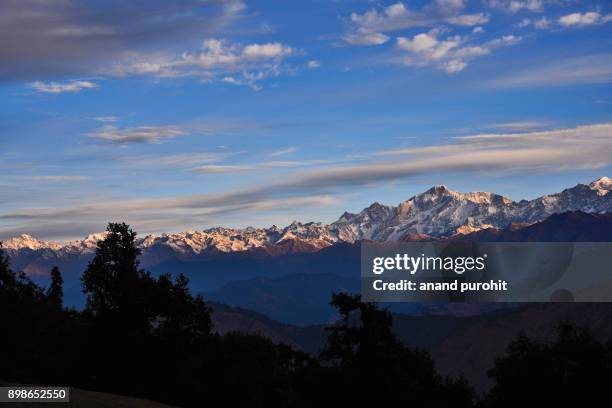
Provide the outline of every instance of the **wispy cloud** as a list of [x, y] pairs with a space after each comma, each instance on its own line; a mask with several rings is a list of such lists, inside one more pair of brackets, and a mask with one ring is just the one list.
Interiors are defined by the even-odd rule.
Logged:
[[226, 174], [248, 172], [285, 168], [290, 168], [309, 167], [326, 164], [329, 165], [340, 161], [318, 160], [271, 160], [250, 164], [239, 164], [235, 165], [215, 164], [209, 164], [192, 168], [191, 171], [197, 174]]
[[284, 156], [285, 155], [293, 153], [297, 151], [297, 148], [295, 147], [289, 147], [287, 148], [282, 149], [269, 153], [268, 155], [272, 157]]
[[145, 75], [159, 77], [194, 77], [203, 82], [209, 82], [218, 81], [241, 85], [247, 85], [259, 90], [258, 82], [266, 78], [279, 76], [284, 70], [283, 63], [285, 59], [299, 53], [296, 49], [278, 42], [242, 44], [229, 42], [225, 40], [211, 38], [204, 41], [199, 49], [191, 51], [186, 51], [177, 55], [167, 54], [134, 54], [105, 68], [100, 73], [117, 76]]
[[254, 167], [250, 166], [242, 165], [217, 165], [211, 164], [197, 167], [192, 170], [194, 173], [201, 174], [222, 174], [235, 173], [249, 171], [254, 170]]
[[117, 121], [118, 121], [119, 118], [116, 116], [98, 116], [100, 117], [95, 117], [94, 120], [104, 123], [113, 123]]
[[165, 140], [172, 139], [180, 136], [187, 135], [186, 131], [176, 126], [144, 126], [129, 128], [121, 128], [111, 125], [106, 125], [101, 128], [91, 133], [90, 137], [103, 141], [120, 144], [133, 143], [159, 143]]
[[515, 132], [520, 131], [522, 132], [527, 131], [531, 131], [551, 126], [550, 122], [536, 121], [516, 121], [514, 122], [493, 123], [486, 125], [487, 128], [492, 129]]
[[531, 64], [530, 68], [519, 69], [495, 79], [484, 81], [482, 83], [485, 87], [496, 88], [535, 87], [558, 86], [583, 84], [612, 83], [612, 54], [596, 54], [562, 59], [552, 62], [548, 62], [537, 64]]
[[137, 168], [144, 168], [151, 167], [190, 168], [201, 165], [221, 162], [228, 157], [242, 152], [213, 153], [205, 152], [195, 152], [193, 153], [166, 154], [132, 155], [121, 157], [120, 160], [126, 165]]
[[76, 93], [86, 89], [93, 89], [98, 87], [98, 85], [90, 81], [74, 80], [75, 81], [63, 82], [50, 82], [36, 81], [29, 84], [30, 87], [35, 90], [42, 93], [58, 94], [63, 93]]
[[78, 182], [85, 181], [89, 180], [90, 178], [86, 176], [81, 176], [59, 175], [39, 175], [35, 176], [24, 176], [20, 177], [21, 180], [34, 181], [38, 181], [56, 183]]

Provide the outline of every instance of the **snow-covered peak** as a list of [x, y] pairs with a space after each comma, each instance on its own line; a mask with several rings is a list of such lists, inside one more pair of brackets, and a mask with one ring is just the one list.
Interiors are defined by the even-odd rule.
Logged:
[[107, 232], [96, 233], [88, 234], [84, 239], [80, 240], [76, 240], [69, 242], [60, 248], [68, 252], [76, 252], [89, 253], [94, 252], [97, 246], [98, 241], [104, 240], [107, 235]]
[[[547, 195], [533, 200], [516, 202], [504, 196], [488, 192], [472, 192], [462, 193], [454, 191], [443, 185], [438, 185], [401, 203], [396, 207], [387, 207], [387, 211], [377, 211], [384, 206], [376, 203], [357, 214], [344, 213], [332, 226], [338, 229], [338, 235], [342, 240], [353, 241], [361, 239], [386, 240], [400, 240], [411, 234], [428, 234], [434, 236], [450, 235], [457, 232], [474, 231], [493, 226], [502, 228], [513, 222], [526, 223], [533, 223], [544, 219], [552, 214], [576, 210], [599, 213], [612, 211], [612, 194], [606, 195], [612, 188], [612, 179], [604, 177], [587, 186], [581, 185], [567, 189], [557, 194]], [[371, 215], [378, 214], [377, 218]]]
[[598, 195], [603, 196], [609, 193], [612, 189], [612, 178], [606, 177], [602, 177], [590, 183], [589, 187], [594, 190], [598, 191]]
[[59, 249], [63, 246], [58, 243], [39, 240], [27, 234], [22, 234], [22, 235], [8, 239], [2, 243], [2, 248], [12, 250], [26, 249], [35, 250], [48, 249], [55, 250]]
[[455, 192], [451, 190], [445, 185], [434, 185], [434, 186], [430, 188], [430, 189], [420, 195], [450, 195], [454, 193], [456, 193]]

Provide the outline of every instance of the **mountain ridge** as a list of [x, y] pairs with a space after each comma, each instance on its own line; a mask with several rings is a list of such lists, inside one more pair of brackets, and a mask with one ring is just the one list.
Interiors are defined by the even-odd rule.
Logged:
[[[261, 250], [270, 254], [294, 252], [313, 252], [341, 242], [407, 240], [414, 236], [427, 235], [435, 238], [472, 233], [488, 229], [503, 229], [513, 224], [533, 224], [553, 214], [571, 211], [582, 211], [588, 213], [612, 212], [612, 178], [602, 177], [588, 184], [579, 184], [555, 194], [545, 195], [532, 200], [514, 201], [507, 197], [489, 192], [456, 192], [443, 185], [437, 185], [394, 206], [386, 205], [375, 202], [358, 213], [345, 212], [332, 224], [316, 222], [303, 223], [294, 221], [286, 227], [272, 226], [268, 228], [249, 227], [241, 229], [221, 227], [208, 228], [200, 231], [190, 230], [177, 233], [145, 236], [137, 239], [137, 245], [143, 250], [143, 266], [159, 262], [172, 257], [187, 258], [207, 254]], [[2, 247], [12, 256], [24, 253], [35, 253], [48, 257], [80, 256], [93, 254], [97, 241], [104, 237], [104, 233], [90, 234], [82, 240], [76, 240], [65, 243], [39, 240], [27, 234], [5, 240]]]
[[[312, 252], [341, 242], [402, 240], [422, 234], [438, 237], [466, 234], [490, 228], [502, 229], [512, 224], [533, 224], [553, 214], [571, 211], [583, 211], [589, 213], [602, 213], [612, 211], [612, 178], [602, 177], [587, 185], [579, 184], [555, 194], [545, 195], [532, 200], [514, 201], [507, 197], [489, 192], [456, 192], [443, 185], [437, 185], [394, 206], [385, 205], [375, 202], [358, 213], [344, 212], [338, 220], [330, 224], [315, 222], [303, 223], [296, 221], [285, 227], [273, 226], [266, 228], [249, 227], [241, 229], [216, 227], [198, 231], [192, 230], [176, 233], [145, 236], [137, 239], [137, 244], [143, 251], [144, 264], [148, 264], [147, 257], [155, 262], [176, 256], [187, 258], [205, 253], [245, 251], [259, 249], [270, 253], [301, 252]], [[39, 240], [27, 234], [5, 240], [2, 247], [13, 255], [23, 251], [46, 252], [50, 257], [54, 253], [60, 256], [93, 254], [97, 241], [104, 237], [104, 233], [88, 234], [84, 239], [63, 243]]]

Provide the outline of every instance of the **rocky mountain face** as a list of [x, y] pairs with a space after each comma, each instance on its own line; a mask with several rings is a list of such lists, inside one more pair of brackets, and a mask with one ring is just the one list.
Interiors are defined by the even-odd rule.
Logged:
[[553, 214], [571, 211], [581, 211], [589, 213], [603, 213], [612, 211], [612, 179], [604, 176], [588, 185], [580, 184], [556, 194], [543, 196], [530, 201], [524, 200], [517, 202], [503, 196], [487, 192], [461, 193], [449, 190], [446, 186], [436, 186], [401, 203], [396, 207], [387, 207], [376, 203], [357, 214], [345, 214], [330, 227], [338, 232], [339, 238], [350, 242], [363, 239], [380, 241], [391, 240], [401, 240], [416, 234], [425, 234], [435, 237], [465, 234], [488, 228], [504, 228], [513, 223], [531, 224], [544, 219]]
[[[524, 200], [517, 202], [503, 196], [487, 192], [458, 193], [443, 186], [435, 186], [423, 193], [414, 196], [396, 206], [388, 206], [375, 203], [357, 214], [345, 213], [335, 222], [330, 224], [294, 222], [287, 227], [253, 228], [238, 229], [217, 227], [201, 231], [187, 231], [173, 234], [151, 235], [138, 239], [138, 246], [143, 250], [142, 263], [145, 268], [173, 259], [187, 260], [229, 253], [254, 251], [269, 255], [315, 252], [338, 243], [353, 243], [360, 240], [410, 240], [414, 237], [427, 236], [436, 238], [461, 234], [467, 234], [491, 228], [502, 229], [512, 224], [531, 224], [543, 220], [553, 214], [571, 211], [582, 211], [588, 213], [601, 213], [612, 212], [612, 179], [603, 177], [587, 185], [580, 184], [556, 194], [543, 196], [530, 201]], [[33, 275], [45, 274], [50, 265], [77, 262], [81, 268], [95, 252], [96, 242], [104, 237], [103, 233], [89, 235], [84, 239], [63, 244], [38, 240], [28, 235], [24, 235], [6, 240], [3, 244], [15, 266]]]

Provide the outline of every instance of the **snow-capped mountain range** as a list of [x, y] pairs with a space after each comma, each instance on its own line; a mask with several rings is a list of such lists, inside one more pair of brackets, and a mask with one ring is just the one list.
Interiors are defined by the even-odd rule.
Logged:
[[[531, 224], [544, 219], [552, 214], [576, 210], [595, 213], [612, 212], [612, 178], [603, 177], [587, 185], [580, 184], [556, 194], [546, 195], [530, 201], [524, 200], [517, 202], [503, 196], [487, 192], [477, 192], [461, 193], [449, 190], [446, 186], [436, 186], [401, 203], [397, 206], [388, 206], [375, 203], [356, 214], [345, 213], [332, 224], [294, 222], [286, 227], [254, 228], [237, 229], [217, 227], [200, 231], [191, 231], [155, 236], [149, 235], [139, 239], [138, 244], [143, 251], [144, 263], [153, 263], [174, 257], [196, 256], [207, 253], [223, 253], [261, 249], [284, 248], [288, 251], [301, 252], [312, 252], [339, 242], [352, 243], [359, 240], [401, 240], [416, 234], [425, 234], [438, 237], [469, 233], [489, 227], [503, 228], [512, 223]], [[85, 239], [64, 243], [41, 241], [26, 234], [5, 240], [2, 247], [13, 257], [34, 252], [45, 257], [75, 256], [92, 254], [95, 250], [97, 241], [104, 237], [104, 233], [88, 235]]]

